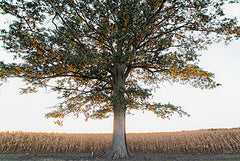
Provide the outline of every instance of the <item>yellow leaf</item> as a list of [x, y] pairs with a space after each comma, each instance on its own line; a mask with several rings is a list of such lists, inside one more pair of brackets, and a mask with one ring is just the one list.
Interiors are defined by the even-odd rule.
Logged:
[[42, 50], [46, 49], [45, 48], [45, 46], [40, 46], [39, 48]]

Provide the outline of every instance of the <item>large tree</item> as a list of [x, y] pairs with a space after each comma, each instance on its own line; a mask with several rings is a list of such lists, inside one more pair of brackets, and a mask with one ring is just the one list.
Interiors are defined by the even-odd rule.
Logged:
[[[224, 14], [223, 7], [225, 3], [236, 3], [228, 0], [106, 0], [3, 0], [0, 4], [1, 14], [10, 14], [12, 18], [8, 29], [1, 29], [1, 36], [4, 46], [15, 58], [15, 62], [9, 63], [0, 61], [0, 76], [1, 80], [14, 77], [21, 77], [30, 86], [23, 89], [22, 93], [35, 92], [38, 87], [49, 87], [60, 94], [62, 102], [56, 106], [55, 110], [45, 116], [61, 119], [73, 112], [77, 116], [82, 112], [87, 118], [107, 118], [113, 114], [114, 120], [112, 145], [105, 155], [110, 158], [127, 158], [131, 155], [127, 146], [125, 133], [125, 121], [126, 113], [133, 109], [148, 110], [163, 118], [170, 117], [174, 113], [181, 115], [189, 115], [179, 107], [171, 104], [151, 103], [147, 101], [151, 94], [151, 89], [145, 89], [139, 85], [145, 84], [151, 87], [157, 87], [159, 83], [166, 81], [177, 82], [184, 84], [188, 83], [197, 88], [208, 89], [214, 88], [218, 85], [213, 79], [213, 74], [198, 67], [199, 56], [198, 51], [205, 48], [210, 44], [223, 40], [227, 42], [240, 36], [240, 30], [236, 19], [227, 18]], [[61, 124], [61, 120], [56, 123]]]

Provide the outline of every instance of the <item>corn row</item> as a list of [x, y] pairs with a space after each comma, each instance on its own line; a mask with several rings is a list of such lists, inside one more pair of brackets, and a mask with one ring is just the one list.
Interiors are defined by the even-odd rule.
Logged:
[[[233, 154], [240, 153], [240, 128], [235, 130], [226, 130], [210, 131], [204, 130], [184, 132], [173, 132], [151, 133], [147, 133], [127, 134], [127, 140], [129, 148], [132, 152], [145, 153], [174, 153], [197, 154]], [[112, 134], [83, 134], [49, 133], [18, 132], [0, 132], [0, 153], [83, 153], [107, 151], [110, 146], [111, 142]]]

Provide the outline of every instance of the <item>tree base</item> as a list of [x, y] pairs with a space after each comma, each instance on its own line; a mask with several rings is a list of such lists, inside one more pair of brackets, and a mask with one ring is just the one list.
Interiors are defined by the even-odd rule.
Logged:
[[104, 158], [109, 159], [115, 160], [120, 159], [127, 159], [131, 158], [131, 154], [129, 150], [128, 149], [120, 150], [114, 150], [110, 148], [103, 156]]
[[125, 147], [120, 147], [122, 148], [118, 147], [120, 146], [113, 148], [115, 146], [111, 146], [109, 150], [103, 155], [104, 158], [109, 159], [115, 160], [118, 159], [127, 159], [131, 158], [131, 153], [127, 146]]

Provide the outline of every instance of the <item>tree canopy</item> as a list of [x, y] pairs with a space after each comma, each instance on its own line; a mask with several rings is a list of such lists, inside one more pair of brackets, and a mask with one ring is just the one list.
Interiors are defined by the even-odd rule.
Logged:
[[182, 1], [162, 0], [123, 0], [119, 1], [101, 0], [87, 0], [83, 1], [63, 0], [52, 1], [48, 0], [26, 1], [22, 0], [10, 1], [4, 0], [1, 4], [1, 14], [11, 14], [15, 19], [11, 23], [8, 29], [1, 29], [1, 39], [4, 43], [4, 47], [13, 54], [15, 58], [22, 59], [21, 63], [14, 63], [6, 64], [0, 61], [0, 76], [2, 80], [11, 77], [22, 77], [30, 86], [21, 92], [35, 92], [37, 87], [50, 87], [54, 90], [59, 92], [65, 100], [59, 105], [57, 110], [47, 115], [49, 117], [63, 117], [72, 112], [76, 114], [84, 113], [87, 118], [102, 118], [109, 117], [108, 113], [112, 111], [112, 94], [114, 74], [113, 67], [117, 64], [124, 66], [124, 77], [126, 81], [124, 90], [125, 102], [128, 109], [140, 109], [153, 111], [158, 115], [164, 117], [176, 110], [184, 114], [179, 108], [172, 105], [150, 104], [145, 101], [151, 94], [151, 90], [140, 88], [139, 83], [152, 84], [158, 84], [164, 81], [186, 83], [199, 88], [214, 88], [218, 85], [213, 79], [213, 73], [205, 71], [198, 66], [199, 50], [204, 49], [210, 44], [223, 40], [228, 41], [239, 36], [239, 28], [235, 19], [225, 17], [222, 7], [226, 1], [221, 0], [217, 1], [204, 0], [198, 1], [186, 0]]

